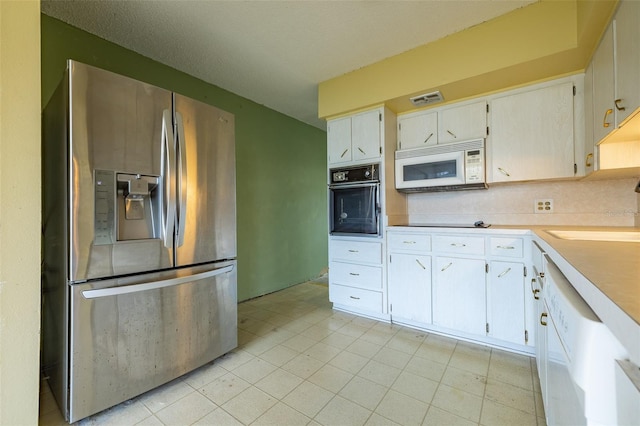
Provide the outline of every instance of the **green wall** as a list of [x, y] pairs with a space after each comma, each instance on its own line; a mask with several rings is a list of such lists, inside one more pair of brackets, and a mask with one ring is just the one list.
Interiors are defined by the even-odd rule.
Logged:
[[251, 101], [47, 16], [41, 14], [42, 60], [42, 102], [44, 107], [62, 76], [69, 58], [121, 74], [180, 93], [235, 114], [236, 128], [238, 251], [238, 299], [243, 300], [265, 294], [317, 277], [327, 265], [326, 132], [320, 130]]

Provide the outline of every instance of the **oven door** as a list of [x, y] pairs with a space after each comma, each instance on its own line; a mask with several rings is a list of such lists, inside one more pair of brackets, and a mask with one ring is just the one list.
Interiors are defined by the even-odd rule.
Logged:
[[329, 205], [330, 231], [331, 235], [342, 234], [381, 236], [379, 192], [380, 183], [376, 182], [374, 183], [362, 183], [347, 185], [333, 185], [329, 187], [330, 199]]
[[454, 152], [427, 155], [397, 159], [395, 164], [396, 180], [396, 189], [404, 189], [457, 185], [461, 185], [465, 184], [464, 160], [465, 151], [456, 151]]

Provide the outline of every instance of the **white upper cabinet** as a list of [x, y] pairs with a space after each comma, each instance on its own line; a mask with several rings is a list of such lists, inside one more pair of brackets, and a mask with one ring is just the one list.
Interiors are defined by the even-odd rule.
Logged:
[[330, 164], [349, 163], [352, 159], [351, 134], [351, 117], [344, 118], [328, 121], [327, 126], [328, 159]]
[[640, 79], [637, 75], [640, 71], [640, 50], [638, 46], [640, 42], [640, 1], [621, 1], [619, 7], [594, 54], [591, 64], [593, 71], [593, 127], [594, 143], [598, 142], [623, 123], [626, 118], [640, 106]]
[[567, 81], [531, 90], [496, 98], [491, 101], [491, 129], [487, 173], [488, 182], [505, 182], [574, 177], [575, 173], [574, 150], [574, 82]]
[[632, 112], [640, 106], [640, 78], [638, 74], [640, 70], [640, 1], [627, 1], [621, 2], [614, 18], [615, 36], [615, 67], [616, 85], [614, 105], [616, 109], [616, 124], [620, 125]]
[[444, 108], [438, 111], [438, 144], [456, 142], [486, 137], [487, 129], [487, 104], [485, 100], [449, 108]]
[[437, 112], [423, 112], [408, 114], [398, 118], [398, 149], [400, 150], [430, 146], [438, 143], [438, 135], [437, 120], [438, 116]]
[[381, 109], [376, 109], [370, 111], [328, 121], [327, 126], [328, 162], [331, 165], [355, 163], [362, 163], [362, 160], [376, 160], [381, 158], [382, 149], [381, 126]]

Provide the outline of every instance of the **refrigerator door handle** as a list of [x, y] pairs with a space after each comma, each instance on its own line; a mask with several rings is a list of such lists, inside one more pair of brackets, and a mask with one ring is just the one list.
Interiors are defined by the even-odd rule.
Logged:
[[175, 189], [175, 173], [174, 168], [176, 163], [175, 154], [175, 149], [172, 145], [174, 141], [172, 113], [169, 109], [165, 109], [163, 112], [162, 126], [162, 141], [163, 145], [162, 160], [163, 163], [162, 168], [164, 176], [163, 182], [164, 186], [163, 217], [163, 236], [165, 248], [173, 248], [173, 231], [175, 223], [176, 211], [175, 202], [176, 198]]
[[178, 137], [177, 149], [179, 156], [178, 172], [179, 174], [179, 183], [178, 194], [180, 201], [178, 213], [178, 218], [177, 247], [183, 246], [185, 236], [186, 214], [187, 192], [187, 172], [186, 149], [186, 144], [182, 114], [176, 111], [176, 120]]
[[126, 286], [112, 287], [101, 289], [86, 290], [82, 292], [83, 297], [87, 299], [92, 299], [111, 296], [115, 296], [137, 292], [145, 291], [180, 285], [186, 283], [204, 279], [230, 272], [234, 269], [234, 265], [231, 265], [196, 274], [173, 278], [165, 280], [130, 285]]

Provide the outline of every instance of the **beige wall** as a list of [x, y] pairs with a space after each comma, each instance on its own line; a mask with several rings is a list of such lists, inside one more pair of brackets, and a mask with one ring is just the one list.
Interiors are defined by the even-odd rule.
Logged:
[[[633, 192], [638, 178], [613, 180], [571, 181], [540, 182], [490, 186], [488, 190], [453, 192], [410, 194], [408, 202], [410, 222], [471, 223], [481, 219], [486, 223], [506, 225], [573, 225], [596, 226], [636, 226], [639, 208], [638, 194]], [[536, 199], [553, 199], [554, 209], [552, 213], [534, 213], [534, 203]]]
[[0, 0], [0, 425], [34, 425], [38, 423], [40, 320], [40, 133], [40, 3], [32, 0], [12, 1]]

